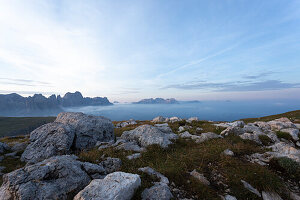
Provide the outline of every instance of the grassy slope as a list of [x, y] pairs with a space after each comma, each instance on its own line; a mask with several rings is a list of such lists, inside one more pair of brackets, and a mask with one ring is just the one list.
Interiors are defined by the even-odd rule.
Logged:
[[0, 137], [6, 136], [21, 135], [27, 134], [29, 133], [36, 128], [46, 123], [48, 123], [53, 121], [56, 119], [53, 117], [0, 117]]
[[300, 123], [300, 110], [294, 110], [296, 111], [292, 111], [280, 114], [267, 116], [258, 118], [251, 118], [241, 119], [246, 123], [248, 123], [258, 121], [268, 121], [283, 117], [287, 117], [288, 118], [294, 122], [296, 123]]

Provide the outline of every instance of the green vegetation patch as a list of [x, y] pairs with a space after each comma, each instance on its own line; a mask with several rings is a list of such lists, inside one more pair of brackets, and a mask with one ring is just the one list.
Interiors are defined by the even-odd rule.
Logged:
[[246, 123], [252, 123], [256, 121], [269, 121], [283, 117], [285, 117], [289, 118], [292, 122], [296, 122], [299, 123], [300, 121], [300, 110], [294, 110], [296, 111], [292, 111], [280, 114], [267, 116], [263, 117], [255, 118], [251, 118], [241, 119]]
[[272, 158], [269, 164], [272, 169], [282, 172], [283, 174], [289, 178], [299, 181], [300, 179], [300, 164], [295, 161], [289, 158], [285, 157], [281, 157], [281, 158]]
[[28, 134], [35, 129], [40, 126], [47, 123], [55, 121], [55, 117], [0, 117], [0, 137], [9, 136], [23, 135]]
[[261, 141], [263, 145], [268, 146], [272, 143], [272, 140], [266, 135], [260, 135], [258, 136], [260, 141]]
[[277, 131], [276, 134], [279, 139], [282, 138], [288, 140], [293, 140], [292, 136], [288, 133], [279, 131]]

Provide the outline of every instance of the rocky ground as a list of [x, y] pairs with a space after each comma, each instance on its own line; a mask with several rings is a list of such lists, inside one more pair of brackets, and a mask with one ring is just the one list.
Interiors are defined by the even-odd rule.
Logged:
[[54, 122], [46, 124], [36, 129], [29, 135], [2, 138], [0, 144], [0, 170], [2, 177], [0, 191], [0, 199], [72, 199], [79, 200], [98, 199], [113, 200], [133, 199], [158, 200], [171, 199], [223, 199], [227, 200], [242, 199], [254, 199], [275, 200], [283, 199], [300, 200], [300, 142], [299, 138], [300, 120], [300, 110], [290, 113], [256, 119], [248, 119], [232, 122], [221, 122], [203, 121], [193, 117], [188, 119], [156, 117], [151, 121], [137, 121], [133, 120], [118, 122], [113, 122], [103, 117], [90, 116], [79, 113], [60, 113]]

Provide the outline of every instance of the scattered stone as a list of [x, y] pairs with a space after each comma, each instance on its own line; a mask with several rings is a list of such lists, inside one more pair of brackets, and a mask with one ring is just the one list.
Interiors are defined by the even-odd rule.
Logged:
[[33, 165], [29, 165], [4, 175], [3, 178], [3, 183], [0, 189], [0, 199], [4, 200], [19, 199], [59, 199], [64, 200], [72, 198], [74, 194], [75, 194], [88, 185], [91, 179], [88, 173], [85, 169], [86, 164], [76, 160], [77, 156], [62, 155], [64, 156], [55, 156]]
[[25, 150], [28, 144], [29, 143], [22, 142], [24, 143], [16, 143], [12, 148], [11, 146], [11, 150], [17, 152], [21, 152]]
[[155, 144], [159, 145], [164, 148], [173, 143], [170, 141], [178, 138], [178, 136], [172, 132], [167, 133], [163, 132], [157, 127], [149, 125], [142, 125], [130, 131], [124, 131], [121, 137], [123, 139], [129, 141], [135, 141], [143, 147], [146, 147], [150, 145]]
[[164, 183], [168, 185], [169, 183], [169, 182], [168, 178], [163, 175], [160, 173], [149, 167], [145, 167], [143, 168], [139, 168], [138, 170], [143, 172], [151, 176], [155, 176], [160, 179], [160, 183]]
[[173, 196], [168, 185], [159, 183], [155, 183], [153, 187], [147, 188], [143, 191], [141, 195], [142, 199], [143, 200], [169, 200], [173, 198]]
[[116, 149], [123, 149], [127, 151], [131, 151], [140, 152], [145, 151], [145, 148], [139, 146], [137, 142], [135, 141], [129, 141], [123, 140], [118, 144], [120, 145], [116, 146]]
[[289, 144], [284, 142], [280, 142], [275, 144], [269, 147], [271, 147], [273, 151], [274, 152], [268, 152], [271, 154], [276, 157], [287, 157], [294, 160], [299, 163], [300, 163], [300, 150], [299, 150], [295, 148], [293, 143], [289, 143]]
[[171, 123], [178, 122], [178, 121], [182, 121], [182, 119], [178, 117], [171, 117], [169, 120]]
[[238, 127], [233, 127], [229, 126], [229, 127], [222, 131], [220, 135], [222, 135], [227, 136], [231, 134], [239, 136], [237, 135], [240, 135], [244, 133], [244, 132], [242, 128]]
[[114, 200], [130, 200], [133, 196], [135, 191], [141, 184], [141, 180], [139, 176], [140, 175], [121, 172], [115, 172], [108, 175], [103, 179], [96, 179], [92, 180], [90, 184], [87, 186], [74, 197], [74, 200], [89, 200], [93, 199]]
[[121, 168], [122, 164], [122, 162], [119, 158], [115, 158], [107, 157], [105, 160], [100, 163], [100, 165], [102, 165], [105, 170], [107, 174], [117, 171]]
[[160, 173], [149, 167], [145, 167], [143, 168], [139, 168], [138, 170], [148, 174], [148, 175], [153, 176], [154, 176], [160, 179], [160, 181], [159, 182], [155, 182], [153, 186], [144, 190], [141, 195], [143, 200], [168, 200], [172, 198], [173, 198], [173, 196], [168, 185], [169, 183], [169, 179]]
[[5, 151], [9, 151], [10, 149], [9, 145], [8, 145], [5, 143], [0, 142], [0, 152], [1, 154], [5, 152]]
[[241, 181], [246, 189], [260, 197], [261, 197], [261, 195], [257, 189], [253, 188], [250, 184], [243, 180], [241, 180]]
[[197, 127], [196, 130], [196, 132], [200, 132], [203, 131], [203, 128]]
[[116, 125], [116, 128], [121, 128], [125, 127], [129, 125], [134, 125], [138, 123], [134, 120], [132, 119], [128, 120], [130, 121], [121, 122]]
[[234, 152], [229, 149], [227, 149], [223, 151], [223, 154], [229, 156], [234, 156]]
[[165, 118], [161, 116], [157, 116], [159, 117], [155, 117], [152, 121], [153, 123], [157, 123], [166, 122], [166, 118]]
[[191, 173], [190, 171], [190, 175], [197, 179], [198, 180], [203, 184], [206, 185], [210, 185], [210, 183], [206, 178], [205, 176], [204, 178], [204, 175], [197, 172], [195, 168]]
[[227, 194], [226, 196], [225, 194], [224, 200], [237, 200], [236, 197], [232, 196]]
[[198, 117], [190, 117], [190, 118], [186, 120], [186, 122], [191, 123], [194, 121], [199, 121]]
[[256, 142], [260, 144], [262, 144], [259, 138], [259, 135], [257, 134], [248, 133], [244, 133], [240, 135], [239, 136], [239, 137], [245, 140], [251, 140]]
[[223, 137], [214, 133], [209, 132], [207, 133], [202, 133], [200, 136], [191, 134], [187, 131], [184, 132], [179, 134], [180, 137], [183, 138], [189, 138], [193, 140], [195, 140], [196, 143], [200, 143], [210, 139], [221, 138]]
[[186, 129], [182, 126], [181, 125], [178, 129], [178, 132], [181, 132], [185, 130]]
[[262, 196], [263, 200], [282, 200], [282, 199], [277, 193], [273, 192], [268, 192], [262, 191]]
[[136, 159], [141, 157], [141, 154], [139, 153], [134, 153], [136, 154], [129, 155], [128, 154], [127, 159], [132, 160], [132, 159]]

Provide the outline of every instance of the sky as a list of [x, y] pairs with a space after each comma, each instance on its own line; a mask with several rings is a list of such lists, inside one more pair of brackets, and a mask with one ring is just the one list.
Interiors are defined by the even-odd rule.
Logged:
[[171, 98], [182, 100], [200, 100], [289, 99], [300, 100], [300, 0], [209, 0], [113, 0], [81, 0], [0, 0], [0, 93], [5, 94], [15, 92], [25, 96], [40, 93], [47, 95], [79, 91], [85, 96], [106, 96], [111, 100], [125, 102], [154, 97]]

